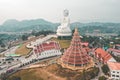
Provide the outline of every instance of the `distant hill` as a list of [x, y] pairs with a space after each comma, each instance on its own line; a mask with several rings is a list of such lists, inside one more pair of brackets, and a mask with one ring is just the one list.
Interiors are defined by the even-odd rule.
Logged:
[[0, 27], [0, 31], [15, 31], [13, 32], [22, 31], [36, 30], [54, 30], [54, 28], [59, 24], [49, 22], [43, 19], [28, 20], [18, 21], [14, 19], [10, 19], [12, 20], [8, 20], [3, 23]]
[[[57, 27], [61, 24], [59, 23], [54, 23], [47, 21], [43, 19], [38, 19], [28, 20], [18, 21], [14, 19], [9, 20], [5, 21], [1, 26], [0, 24], [0, 31], [4, 31], [2, 32], [6, 31], [15, 32], [30, 31], [33, 30], [37, 31], [46, 30], [56, 31]], [[103, 33], [116, 33], [120, 34], [120, 23], [105, 23], [95, 22], [87, 23], [73, 22], [75, 23], [71, 23], [71, 27], [70, 27], [72, 30], [76, 27], [78, 27], [82, 34], [83, 33], [89, 32], [92, 33], [95, 29], [96, 31], [96, 29], [101, 31]]]

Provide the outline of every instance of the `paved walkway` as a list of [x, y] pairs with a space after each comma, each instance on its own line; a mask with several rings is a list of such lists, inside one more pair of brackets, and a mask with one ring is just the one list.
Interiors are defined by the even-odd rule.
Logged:
[[96, 60], [94, 61], [98, 64], [95, 66], [99, 68], [99, 71], [98, 76], [97, 76], [93, 79], [91, 80], [99, 80], [97, 79], [101, 76], [105, 76], [103, 72], [102, 71], [101, 66], [102, 66], [100, 62]]

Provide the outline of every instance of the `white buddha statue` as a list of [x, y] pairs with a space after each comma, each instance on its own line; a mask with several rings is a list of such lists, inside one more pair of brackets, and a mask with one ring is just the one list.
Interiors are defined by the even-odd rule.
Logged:
[[58, 26], [57, 33], [58, 36], [71, 36], [72, 32], [71, 34], [70, 25], [70, 20], [68, 16], [69, 15], [69, 11], [68, 10], [64, 10], [63, 15], [64, 13], [64, 16], [60, 26]]

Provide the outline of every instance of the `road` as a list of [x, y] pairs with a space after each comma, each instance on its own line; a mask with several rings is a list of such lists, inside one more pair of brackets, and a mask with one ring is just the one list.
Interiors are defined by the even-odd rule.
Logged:
[[[13, 60], [13, 62], [12, 60], [10, 64], [7, 63], [5, 64], [2, 63], [2, 64], [0, 67], [1, 68], [2, 65], [3, 67], [3, 65], [6, 67], [4, 67], [1, 69], [0, 69], [0, 74], [5, 73], [8, 71], [12, 70], [13, 69], [18, 70], [23, 68], [19, 67], [22, 65], [22, 67], [24, 67], [32, 65], [41, 61], [43, 60], [41, 59], [45, 57], [40, 56], [42, 57], [38, 57], [34, 54], [31, 53], [33, 52], [29, 53], [33, 55], [30, 55], [30, 56], [26, 58], [26, 56], [17, 57], [18, 60], [16, 61]], [[20, 46], [15, 46], [13, 47], [12, 47], [9, 49], [1, 53], [0, 54], [5, 54], [6, 55], [10, 54], [14, 54], [16, 49]], [[52, 37], [56, 35], [49, 35], [40, 40], [44, 41], [42, 42], [46, 41]], [[48, 57], [45, 59], [46, 60]], [[4, 58], [6, 58], [5, 56]], [[13, 57], [13, 59], [14, 59], [14, 58]], [[5, 62], [5, 61], [4, 60], [4, 62]]]
[[[0, 75], [1, 73], [6, 73], [6, 75], [9, 75], [14, 73], [17, 72], [18, 70], [21, 70], [21, 69], [28, 69], [28, 68], [31, 68], [30, 66], [34, 65], [35, 64], [40, 62], [42, 62], [47, 60], [50, 60], [50, 59], [56, 59], [59, 58], [60, 56], [54, 56], [54, 57], [46, 58], [46, 59], [41, 59], [41, 60], [36, 59], [36, 60], [32, 60], [32, 61], [30, 61], [30, 62], [21, 66], [21, 64], [20, 63], [15, 65], [8, 68], [8, 67], [4, 68], [3, 70], [0, 70]], [[12, 72], [8, 72], [8, 71], [13, 70]], [[35, 67], [38, 67], [38, 66], [35, 66]], [[51, 62], [50, 64], [52, 64]], [[21, 67], [20, 66], [21, 66]]]
[[[12, 69], [16, 69], [17, 67], [17, 70], [25, 68], [27, 68], [32, 65], [36, 63], [37, 63], [48, 60], [54, 57], [48, 58], [43, 58], [45, 59], [38, 58], [34, 55], [29, 56], [31, 57], [25, 58], [24, 56], [20, 57], [19, 56], [19, 61], [18, 62], [14, 61], [12, 62], [14, 63], [9, 64], [5, 64], [5, 67], [0, 70], [0, 74], [5, 73], [10, 70]], [[22, 67], [19, 66], [22, 65]], [[57, 55], [56, 58], [58, 57]], [[16, 64], [15, 65], [15, 63], [16, 63]], [[17, 66], [16, 67], [16, 65], [17, 65]], [[1, 67], [1, 66], [0, 65], [0, 67]]]
[[16, 49], [20, 46], [15, 46], [13, 47], [12, 47], [9, 49], [1, 53], [0, 54], [8, 55], [9, 54], [14, 54]]
[[93, 79], [91, 80], [99, 80], [97, 79], [101, 76], [104, 76], [104, 72], [103, 74], [101, 67], [102, 65], [98, 60], [94, 59], [94, 62], [98, 64], [95, 66], [99, 68], [99, 71], [98, 76], [97, 76]]

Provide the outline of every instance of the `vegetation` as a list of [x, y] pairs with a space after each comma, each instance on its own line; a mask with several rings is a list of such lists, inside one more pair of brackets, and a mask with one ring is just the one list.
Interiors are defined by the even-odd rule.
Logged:
[[[56, 76], [58, 79], [59, 80], [89, 80], [93, 78], [98, 75], [99, 71], [99, 68], [95, 67], [90, 68], [87, 70], [83, 70], [83, 72], [80, 71], [82, 70], [73, 70], [61, 67], [61, 66], [57, 64], [53, 64], [51, 65], [47, 66], [49, 67], [40, 68], [36, 68], [32, 69], [22, 70], [12, 75], [7, 79], [10, 79], [11, 80], [15, 77], [21, 78], [21, 80], [34, 80], [32, 79], [37, 80], [56, 80]], [[50, 76], [51, 75], [53, 76]]]
[[102, 70], [104, 74], [108, 74], [109, 70], [108, 66], [105, 64], [102, 66]]
[[94, 68], [91, 68], [87, 70], [83, 70], [83, 73], [80, 79], [81, 80], [88, 80], [92, 79], [96, 76], [98, 76], [99, 70], [100, 69], [96, 67], [92, 67]]
[[37, 36], [43, 35], [46, 36], [46, 35], [54, 33], [54, 32], [49, 30], [45, 31], [43, 30], [41, 31], [37, 31], [39, 32], [34, 31], [33, 30], [32, 35]]
[[113, 54], [111, 54], [114, 59], [118, 62], [120, 62], [120, 56], [116, 56]]
[[18, 54], [22, 55], [26, 55], [30, 52], [31, 52], [32, 49], [29, 49], [26, 47], [27, 43], [23, 43], [25, 44], [21, 44], [20, 47], [16, 49], [15, 53]]
[[[68, 79], [66, 80], [89, 80], [93, 78], [98, 75], [99, 71], [99, 68], [95, 67], [90, 68], [87, 70], [83, 70], [82, 72], [78, 70], [72, 70], [65, 68], [63, 68], [59, 65], [54, 65], [56, 64], [52, 65], [50, 66], [52, 67], [48, 67], [47, 70], [52, 73], [57, 75], [58, 76], [63, 77]], [[54, 67], [54, 68], [53, 69], [53, 67]]]
[[0, 31], [13, 32], [20, 32], [24, 31], [22, 32], [26, 31], [27, 32], [31, 30], [35, 30], [39, 31], [44, 30], [54, 30], [54, 27], [58, 25], [44, 20], [43, 19], [29, 20], [18, 21], [14, 19], [10, 19], [12, 20], [8, 20], [3, 23], [3, 25], [0, 25]]
[[1, 47], [5, 47], [5, 45], [1, 39], [0, 40], [0, 45]]
[[22, 39], [23, 41], [28, 39], [28, 36], [26, 35], [22, 35]]
[[10, 48], [12, 44], [10, 43], [13, 41], [14, 41], [20, 37], [21, 36], [10, 34], [0, 34], [0, 48], [1, 46], [0, 51], [1, 52], [5, 50], [7, 49], [5, 48]]
[[27, 34], [22, 35], [22, 39], [23, 41], [28, 39], [28, 37], [32, 35], [37, 37], [38, 36], [42, 35], [46, 36], [46, 35], [54, 33], [53, 31], [48, 31], [50, 30], [44, 31], [45, 30], [41, 31], [38, 31], [38, 32], [34, 30], [31, 32], [33, 33]]
[[4, 73], [0, 75], [0, 80], [7, 80], [6, 73], [5, 75]]
[[21, 78], [16, 76], [14, 76], [9, 79], [10, 80], [21, 80]]
[[104, 76], [100, 76], [98, 80], [106, 80], [108, 79]]
[[[5, 21], [1, 26], [0, 24], [0, 31], [4, 31], [8, 32], [6, 31], [13, 32], [11, 31], [16, 32], [26, 31], [35, 30], [39, 31], [46, 30], [50, 30], [55, 32], [59, 24], [60, 23], [52, 23], [47, 21], [43, 19], [39, 19], [29, 20], [18, 21], [14, 19], [10, 20]], [[82, 34], [86, 33], [87, 31], [91, 33], [92, 32], [96, 29], [98, 30], [98, 29], [103, 33], [119, 33], [120, 27], [119, 28], [120, 24], [120, 23], [103, 23], [95, 22], [89, 23], [85, 23], [73, 22], [75, 23], [71, 23], [71, 29], [73, 30], [76, 26], [76, 24], [78, 28], [81, 28], [79, 29], [81, 33], [82, 31]]]
[[55, 38], [50, 39], [58, 42], [59, 42], [61, 48], [64, 49], [68, 48], [70, 44], [71, 40], [62, 40]]
[[[35, 71], [35, 69], [30, 69], [18, 71], [18, 72], [12, 75], [7, 78], [9, 80], [15, 80], [16, 78], [20, 80], [44, 80], [41, 78], [42, 72], [40, 70], [38, 74], [36, 74], [36, 70], [38, 70], [38, 69], [37, 67]], [[40, 74], [39, 75], [39, 73], [40, 73]]]

